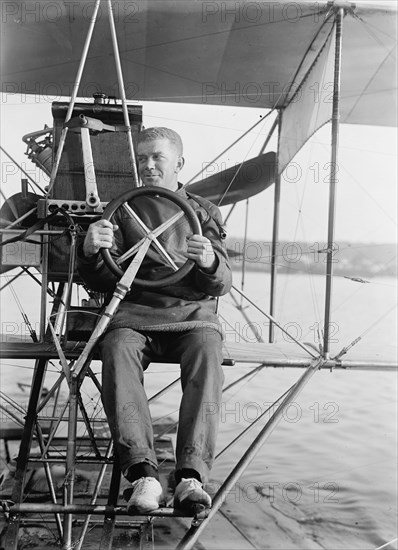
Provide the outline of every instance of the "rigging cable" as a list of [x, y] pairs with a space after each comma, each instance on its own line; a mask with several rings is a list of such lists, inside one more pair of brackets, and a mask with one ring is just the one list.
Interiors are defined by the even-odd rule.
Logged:
[[[346, 167], [340, 164], [339, 165], [339, 169], [343, 169], [352, 180], [358, 185], [360, 189], [362, 194], [366, 194], [375, 204], [389, 219], [391, 221], [395, 224], [396, 224], [396, 219], [392, 218], [388, 211], [383, 208], [383, 207], [376, 199], [360, 182]], [[326, 149], [325, 143], [321, 145]]]
[[[247, 343], [249, 343], [249, 340], [234, 327], [233, 326], [220, 312], [218, 315], [225, 323], [227, 325], [235, 332], [238, 337], [242, 339]], [[256, 336], [257, 338], [257, 335]]]
[[[232, 147], [238, 143], [256, 127], [261, 123], [263, 123], [273, 112], [276, 108], [273, 108], [261, 118], [253, 125], [240, 136], [231, 144], [220, 153], [210, 162], [204, 166], [202, 168], [199, 172], [192, 177], [190, 179], [187, 183], [183, 185], [183, 187], [187, 186], [195, 180], [199, 176], [204, 172], [204, 170], [221, 158], [222, 155], [229, 151]], [[245, 159], [250, 151], [254, 144], [253, 144], [247, 153]], [[227, 191], [232, 184], [232, 182], [228, 186]], [[237, 172], [238, 174], [239, 168]]]
[[45, 194], [45, 192], [33, 179], [18, 163], [17, 161], [10, 156], [4, 148], [0, 145], [0, 150], [4, 152], [3, 153], [7, 155], [8, 157], [21, 171], [33, 184], [35, 186], [39, 189], [41, 193]]
[[[295, 387], [296, 387], [298, 382], [295, 382], [268, 407], [259, 415], [244, 429], [226, 446], [215, 456], [215, 462], [221, 456], [236, 443], [256, 425], [266, 414], [271, 412], [273, 408], [279, 404], [288, 394], [292, 392]], [[231, 399], [235, 394], [233, 394], [227, 401]], [[253, 373], [252, 378], [258, 373]]]
[[396, 36], [388, 34], [383, 30], [377, 27], [364, 19], [360, 16], [354, 11], [352, 10], [351, 15], [360, 22], [368, 33], [375, 41], [379, 46], [387, 51], [387, 48], [375, 31], [376, 31], [380, 34], [382, 34], [394, 42], [396, 42]]
[[[302, 212], [303, 212], [303, 206], [307, 188], [308, 177], [304, 177], [304, 188], [300, 199], [298, 195], [297, 187], [295, 185], [296, 194], [299, 201], [298, 212], [296, 224], [293, 239], [293, 243], [296, 243], [298, 228], [300, 224], [301, 226], [305, 243], [305, 231]], [[316, 296], [313, 273], [310, 267], [310, 263], [305, 263], [305, 272], [309, 277], [309, 283], [311, 294], [312, 302], [316, 318], [320, 319], [321, 315], [318, 301]], [[287, 286], [289, 281], [289, 277], [286, 277], [282, 294], [280, 314], [283, 314], [283, 306], [287, 291]], [[313, 151], [314, 145], [312, 142], [308, 157], [311, 158]], [[295, 268], [289, 268], [288, 274], [292, 274]], [[307, 170], [306, 175], [308, 175], [309, 166], [307, 162]], [[279, 255], [284, 259], [284, 255], [283, 253]], [[308, 254], [313, 253], [310, 250]], [[300, 250], [301, 255], [304, 253]]]
[[229, 218], [235, 208], [237, 203], [235, 202], [231, 207], [226, 217], [225, 216], [224, 224], [227, 224]]
[[[256, 309], [262, 313], [266, 317], [271, 321], [294, 342], [305, 351], [314, 359], [317, 359], [317, 355], [314, 354], [313, 351], [303, 344], [283, 327], [279, 324], [275, 318], [267, 313], [262, 309], [252, 300], [245, 294], [243, 294], [244, 298]], [[242, 294], [240, 290], [232, 284], [233, 289], [240, 294]]]
[[[238, 301], [234, 295], [230, 291], [229, 293], [234, 302], [234, 303], [236, 307], [240, 312], [244, 319], [248, 324], [248, 326], [255, 337], [257, 342], [265, 343], [256, 325], [256, 323], [251, 322], [249, 317], [248, 316], [245, 312], [243, 306], [242, 308], [242, 303], [244, 295], [243, 291], [242, 290], [241, 297], [241, 301], [240, 306]], [[246, 339], [242, 333], [241, 337], [247, 342], [250, 342], [250, 340]]]
[[395, 309], [397, 308], [397, 303], [390, 308], [381, 316], [375, 321], [356, 338], [348, 345], [343, 348], [333, 359], [339, 359], [350, 349], [355, 345], [371, 330], [389, 314]]
[[[14, 201], [10, 201], [8, 204], [12, 213], [16, 220], [17, 218], [18, 220], [19, 215], [14, 203], [12, 202]], [[0, 194], [4, 201], [7, 202], [7, 198], [1, 188], [0, 189]], [[1, 218], [1, 222], [3, 221]], [[8, 219], [7, 222], [9, 221]]]
[[394, 539], [376, 548], [375, 550], [381, 550], [385, 548], [393, 543], [394, 543], [398, 541], [398, 537]]
[[362, 89], [360, 94], [347, 114], [345, 118], [348, 119], [362, 98], [367, 92], [369, 88], [376, 76], [379, 71], [387, 61], [390, 57], [392, 55], [396, 52], [396, 42], [389, 51], [381, 42], [374, 33], [371, 32], [370, 28], [366, 25], [362, 19], [357, 16], [355, 18], [362, 22], [363, 26], [370, 36], [375, 39], [378, 44], [386, 49], [388, 53], [386, 55], [381, 61], [371, 77], [369, 79], [366, 85]]
[[[9, 282], [9, 287], [22, 317], [28, 329], [33, 342], [37, 343], [38, 341], [37, 334], [35, 330], [33, 328], [30, 322], [28, 317], [25, 312], [12, 284], [12, 282]], [[4, 274], [7, 280], [9, 279], [8, 275]]]
[[[308, 78], [308, 76], [315, 65], [321, 53], [329, 41], [329, 39], [333, 31], [333, 27], [328, 34], [326, 39], [317, 55], [315, 59], [306, 73], [303, 78], [301, 84]], [[244, 160], [241, 163], [224, 193], [220, 200], [218, 201], [218, 205], [220, 205], [226, 194], [232, 185], [239, 172], [243, 165], [243, 163], [250, 151], [254, 145], [255, 140], [251, 147], [247, 153]], [[331, 12], [330, 10], [323, 24], [316, 34], [311, 43], [312, 45], [331, 16]], [[303, 64], [303, 61], [296, 70], [294, 74], [295, 79], [299, 71]], [[274, 110], [280, 99], [282, 95], [282, 91], [281, 93], [275, 102], [273, 110]], [[272, 133], [276, 126], [276, 121], [274, 121], [274, 124], [269, 134], [268, 139]], [[293, 95], [291, 102], [298, 92], [296, 91]], [[320, 109], [320, 103], [317, 108]], [[311, 50], [307, 50], [306, 54]], [[262, 150], [264, 150], [264, 145]], [[245, 263], [243, 260], [243, 264]]]
[[[241, 275], [241, 288], [242, 294], [244, 291], [245, 282], [246, 262], [246, 253], [247, 241], [248, 225], [249, 203], [249, 199], [246, 199], [245, 222], [244, 236], [243, 247], [243, 257]], [[241, 296], [240, 305], [241, 310], [242, 308], [243, 296]]]

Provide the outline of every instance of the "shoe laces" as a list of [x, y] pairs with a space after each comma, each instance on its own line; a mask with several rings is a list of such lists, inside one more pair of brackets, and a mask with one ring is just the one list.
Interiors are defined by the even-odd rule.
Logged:
[[151, 477], [142, 477], [132, 483], [132, 487], [134, 492], [134, 495], [139, 495], [147, 491], [149, 485], [153, 483], [153, 481], [157, 481], [155, 478]]
[[181, 481], [186, 483], [189, 484], [189, 489], [198, 489], [203, 490], [202, 485], [201, 481], [200, 483], [196, 478], [182, 478]]

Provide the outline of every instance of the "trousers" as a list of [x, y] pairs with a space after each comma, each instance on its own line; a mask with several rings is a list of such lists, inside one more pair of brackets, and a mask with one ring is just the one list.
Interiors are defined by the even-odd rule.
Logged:
[[219, 421], [224, 374], [221, 366], [223, 358], [220, 334], [214, 330], [195, 329], [182, 332], [141, 332], [128, 328], [121, 328], [107, 332], [99, 345], [102, 363], [102, 400], [109, 424], [121, 470], [126, 473], [129, 467], [139, 463], [145, 462], [157, 467], [157, 462], [154, 446], [151, 416], [144, 387], [144, 372], [150, 362], [165, 356], [172, 357], [173, 361], [180, 362], [182, 395], [179, 411], [179, 424], [177, 432], [176, 457], [176, 470], [187, 468], [197, 470], [203, 482], [207, 480], [214, 458]]

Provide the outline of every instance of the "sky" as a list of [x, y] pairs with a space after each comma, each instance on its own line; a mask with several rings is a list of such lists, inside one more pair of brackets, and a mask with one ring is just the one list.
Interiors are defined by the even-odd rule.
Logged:
[[[340, 124], [336, 210], [335, 241], [367, 242], [372, 243], [397, 242], [397, 129], [392, 128]], [[203, 178], [212, 173], [256, 156], [260, 150], [273, 120], [273, 113], [207, 170], [206, 165], [268, 113], [265, 109], [205, 106], [149, 102], [142, 102], [144, 126], [169, 126], [181, 134], [184, 144], [185, 165], [180, 178], [182, 183], [186, 183], [205, 166]], [[280, 239], [290, 241], [306, 241], [327, 242], [328, 197], [329, 191], [328, 176], [329, 172], [331, 128], [329, 123], [316, 133], [295, 157], [283, 174], [281, 190]], [[51, 101], [58, 98], [3, 95], [1, 99], [1, 145], [43, 187], [46, 183], [45, 175], [25, 156], [26, 147], [22, 140], [22, 135], [42, 129], [45, 125], [52, 126]], [[272, 239], [273, 191], [272, 187], [250, 199], [248, 210], [248, 238], [268, 242]], [[21, 173], [5, 155], [1, 152], [2, 174], [2, 192], [8, 197], [20, 190]], [[246, 203], [240, 202], [229, 219], [227, 230], [230, 236], [242, 235], [245, 227]], [[275, 140], [271, 140], [266, 151], [276, 150]], [[230, 206], [222, 207], [224, 217], [228, 214]]]

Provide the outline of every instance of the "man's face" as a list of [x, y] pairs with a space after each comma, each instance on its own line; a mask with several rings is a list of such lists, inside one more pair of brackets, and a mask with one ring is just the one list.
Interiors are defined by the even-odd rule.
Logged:
[[156, 140], [139, 143], [137, 149], [138, 171], [141, 179], [144, 186], [157, 186], [166, 188], [173, 191], [178, 188], [178, 174], [184, 163], [184, 159], [179, 155], [175, 146], [167, 138], [161, 138]]

